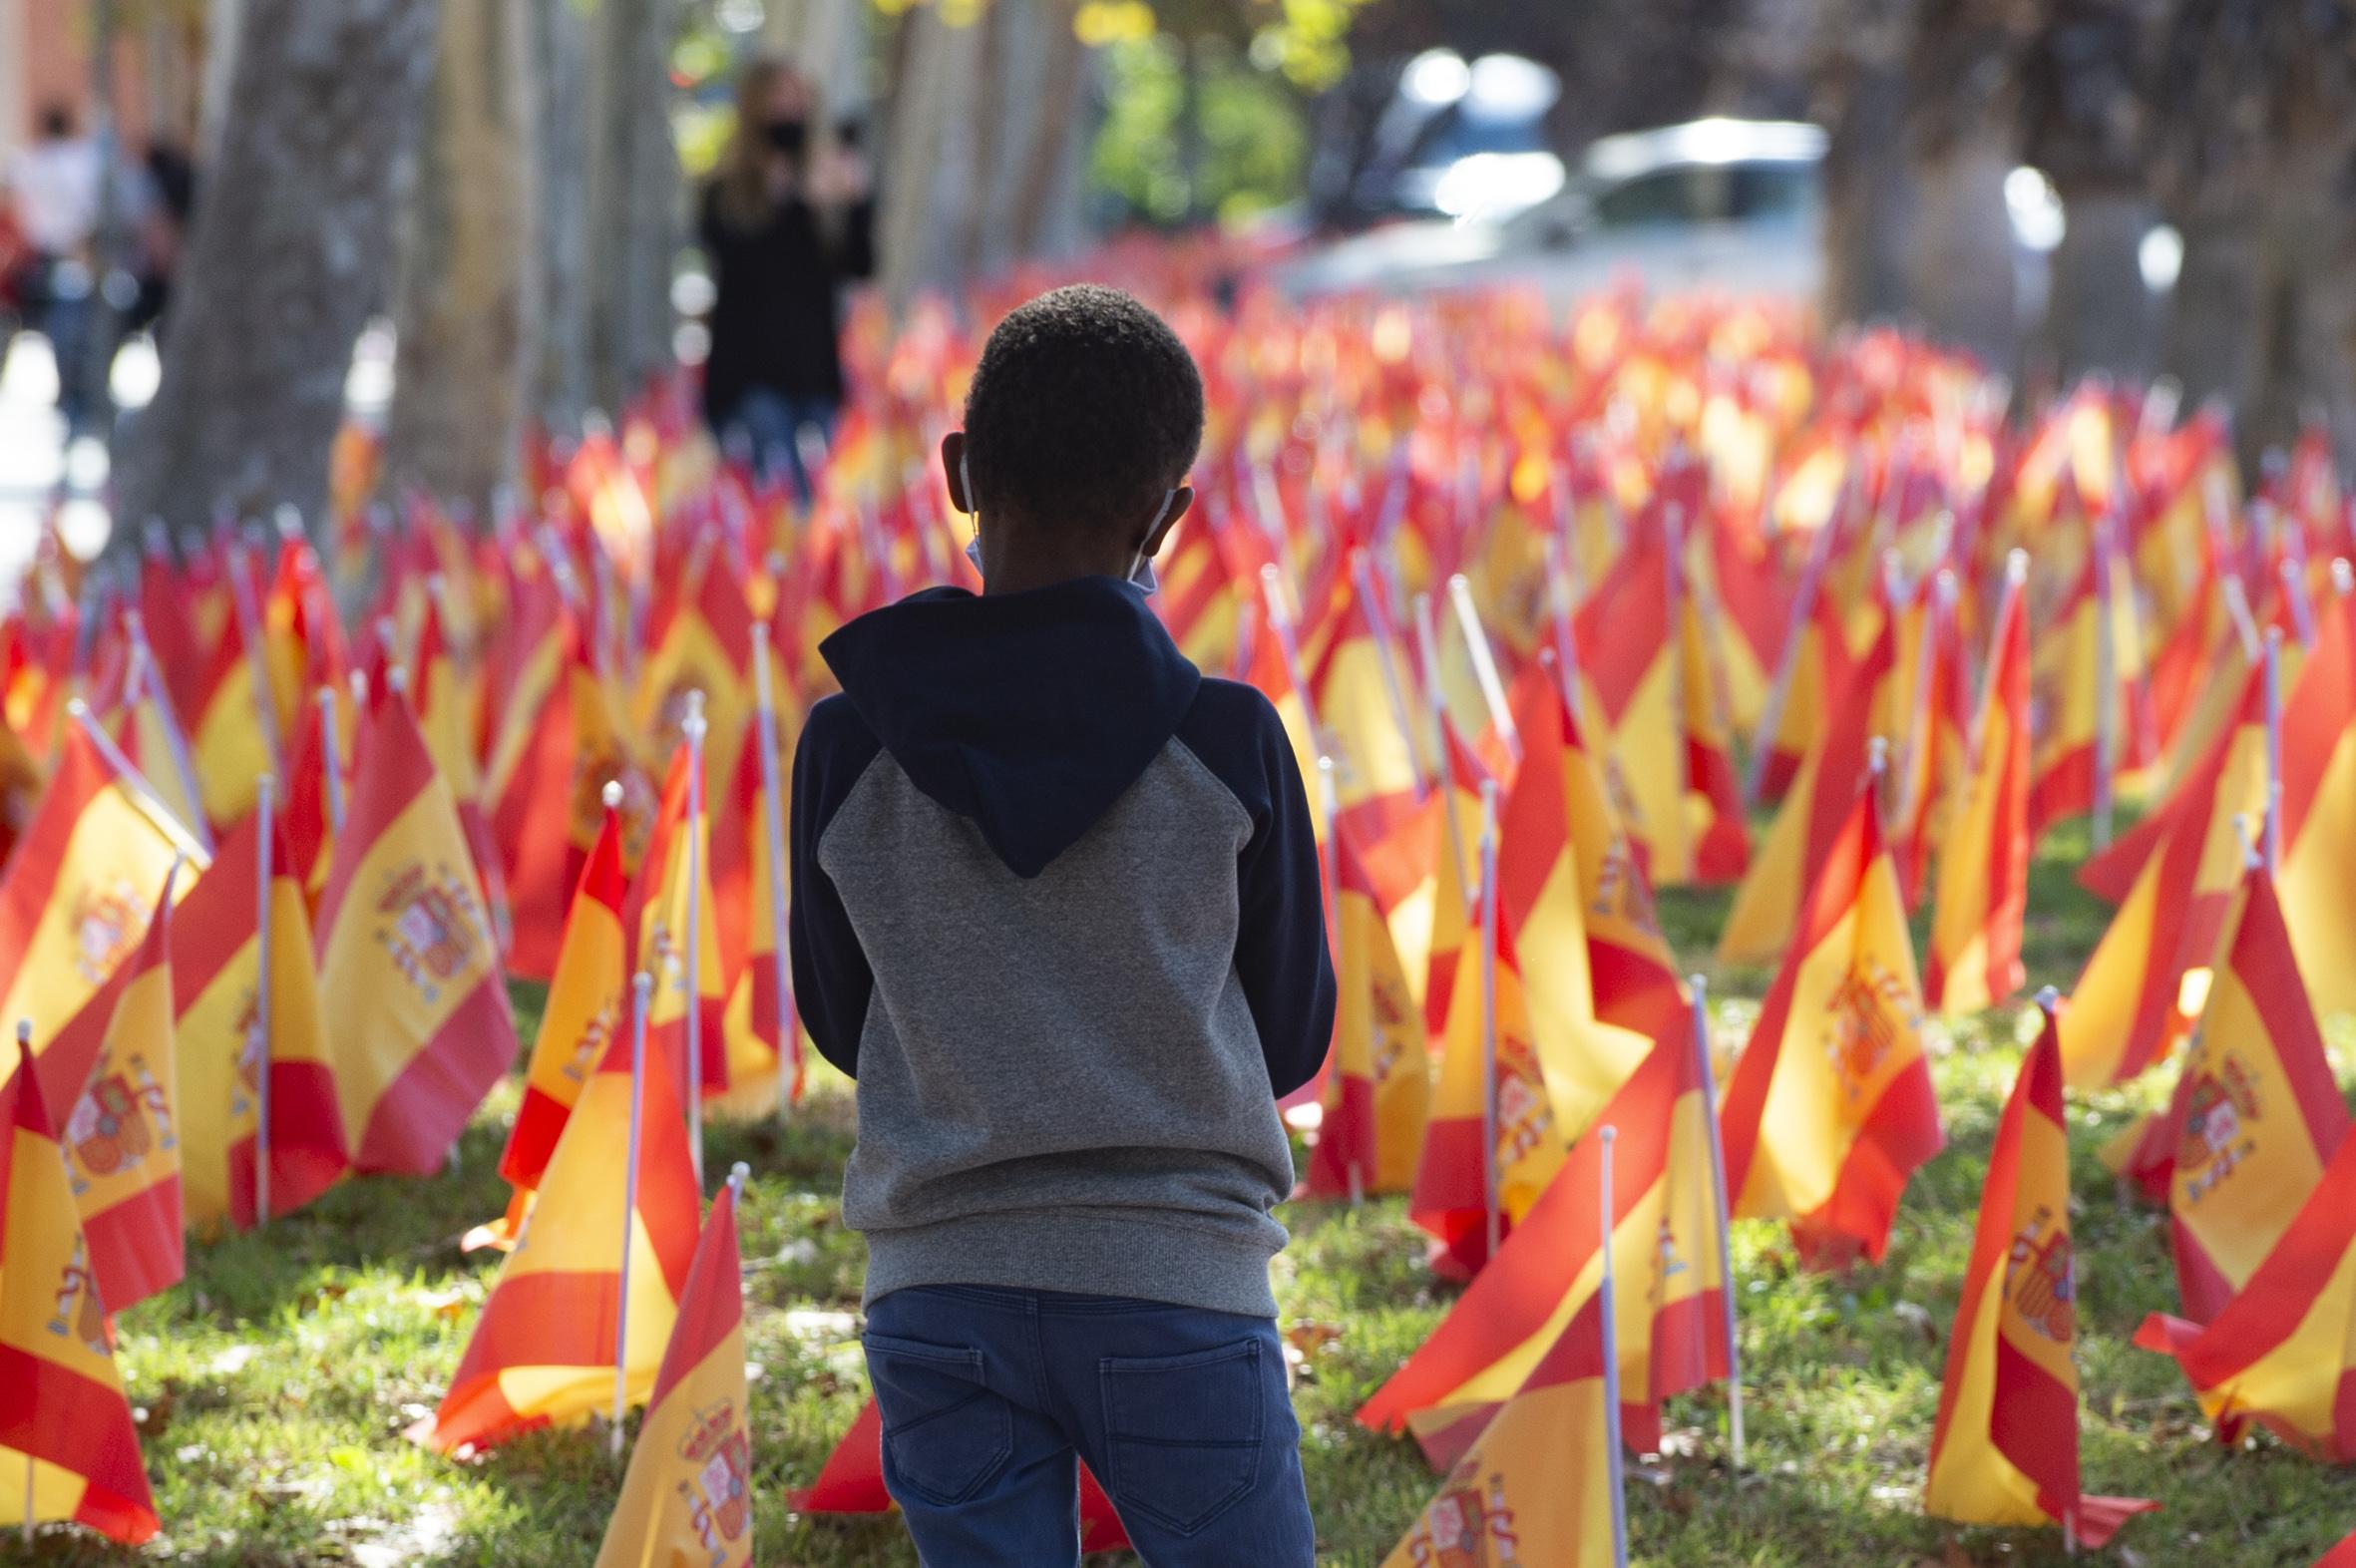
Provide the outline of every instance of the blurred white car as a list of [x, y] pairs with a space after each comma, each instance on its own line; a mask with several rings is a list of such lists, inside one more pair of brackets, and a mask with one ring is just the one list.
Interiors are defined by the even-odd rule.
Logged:
[[1465, 216], [1390, 222], [1297, 256], [1274, 274], [1278, 286], [1300, 297], [1359, 290], [1393, 293], [1506, 285], [1533, 285], [1559, 300], [1589, 294], [1630, 273], [1660, 292], [1704, 288], [1793, 297], [1813, 296], [1822, 275], [1818, 241], [1824, 132], [1809, 124], [1715, 119], [1601, 139], [1590, 146], [1571, 180], [1531, 205], [1513, 202], [1516, 167], [1486, 168], [1478, 154], [1458, 164], [1445, 177], [1462, 195]]

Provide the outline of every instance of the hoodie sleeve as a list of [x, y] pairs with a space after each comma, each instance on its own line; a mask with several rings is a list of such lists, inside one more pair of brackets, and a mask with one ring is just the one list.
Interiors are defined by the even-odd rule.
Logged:
[[859, 1046], [873, 990], [873, 975], [836, 886], [820, 864], [819, 849], [828, 825], [881, 747], [846, 700], [838, 696], [817, 703], [799, 739], [793, 764], [791, 829], [789, 941], [796, 1009], [822, 1057], [849, 1076], [857, 1077]]
[[1328, 946], [1321, 871], [1310, 806], [1289, 739], [1273, 706], [1257, 690], [1225, 681], [1205, 680], [1194, 708], [1180, 728], [1180, 739], [1227, 785], [1254, 820], [1254, 833], [1238, 856], [1239, 925], [1235, 965], [1261, 1040], [1273, 1093], [1282, 1097], [1314, 1078], [1330, 1047], [1336, 1006], [1336, 983]]

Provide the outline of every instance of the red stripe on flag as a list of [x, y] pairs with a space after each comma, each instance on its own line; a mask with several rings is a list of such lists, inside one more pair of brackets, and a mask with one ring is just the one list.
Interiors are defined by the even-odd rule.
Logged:
[[11, 1345], [0, 1344], [0, 1444], [83, 1476], [88, 1486], [75, 1520], [124, 1543], [137, 1544], [156, 1535], [159, 1525], [128, 1405], [119, 1390]]
[[508, 998], [497, 969], [483, 977], [378, 1098], [352, 1158], [355, 1168], [371, 1172], [432, 1175], [488, 1091], [514, 1062], [516, 1043]]

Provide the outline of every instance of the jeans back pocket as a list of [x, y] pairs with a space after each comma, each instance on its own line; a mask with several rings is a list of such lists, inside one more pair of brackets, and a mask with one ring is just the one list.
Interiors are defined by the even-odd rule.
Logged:
[[883, 1428], [882, 1443], [887, 1479], [940, 1506], [954, 1505], [973, 1497], [1006, 1461], [1012, 1451], [1012, 1418], [1006, 1402], [986, 1388], [980, 1350], [936, 1345], [870, 1333], [864, 1337], [864, 1348]]
[[1179, 1534], [1193, 1534], [1254, 1489], [1263, 1443], [1265, 1382], [1262, 1341], [1248, 1339], [1199, 1352], [1162, 1358], [1103, 1358], [1100, 1365], [1110, 1472], [1106, 1479], [1116, 1504], [1123, 1512], [1134, 1509]]

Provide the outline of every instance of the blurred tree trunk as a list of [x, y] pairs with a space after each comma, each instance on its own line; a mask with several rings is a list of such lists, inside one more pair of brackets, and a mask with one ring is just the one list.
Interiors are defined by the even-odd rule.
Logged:
[[911, 9], [901, 20], [884, 166], [879, 175], [879, 276], [895, 314], [905, 309], [921, 289], [941, 286], [964, 274], [957, 239], [964, 234], [967, 203], [979, 176], [968, 131], [980, 60], [978, 26], [949, 26], [935, 5]]
[[250, 513], [289, 503], [314, 521], [325, 511], [329, 444], [342, 415], [344, 383], [356, 334], [384, 299], [391, 240], [394, 169], [414, 145], [432, 62], [436, 0], [244, 0], [221, 137], [177, 285], [158, 395], [118, 445], [118, 515], [134, 522], [156, 515], [177, 527], [202, 524], [223, 508]]
[[1910, 302], [1904, 240], [1910, 226], [1913, 190], [1903, 148], [1909, 88], [1904, 67], [1913, 14], [1912, 0], [1833, 0], [1824, 7], [1817, 73], [1817, 114], [1831, 129], [1824, 162], [1824, 319], [1833, 326], [1902, 316]]
[[2047, 19], [2027, 57], [2023, 88], [2027, 159], [2051, 178], [2064, 203], [2067, 228], [2051, 259], [2050, 294], [2039, 341], [2065, 383], [2094, 370], [2148, 378], [2158, 363], [2158, 310], [2141, 268], [2141, 245], [2159, 216], [2151, 182], [2150, 37], [2156, 0], [2061, 0]]
[[676, 0], [601, 0], [597, 11], [589, 194], [590, 247], [589, 258], [590, 388], [597, 406], [616, 413], [673, 359], [670, 287], [682, 226], [683, 191], [670, 120], [669, 55], [677, 24]]
[[2018, 366], [2021, 330], [2013, 227], [2004, 188], [2020, 159], [2018, 80], [2030, 16], [2008, 0], [1918, 0], [1908, 70], [1910, 86], [1906, 148], [1917, 190], [1907, 259], [1909, 293], [1922, 323], [1935, 338], [1973, 351], [1999, 373], [2012, 374]]
[[532, 168], [537, 249], [532, 285], [539, 295], [540, 330], [531, 366], [528, 410], [549, 432], [568, 439], [575, 437], [590, 400], [588, 291], [590, 230], [589, 226], [589, 129], [586, 108], [589, 87], [589, 21], [576, 0], [525, 0], [531, 37], [530, 54], [539, 87], [533, 106], [537, 127]]
[[246, 0], [206, 0], [205, 55], [197, 109], [196, 161], [203, 167], [212, 168], [220, 149], [223, 125], [227, 115], [230, 86]]
[[397, 339], [394, 392], [385, 437], [385, 474], [396, 490], [416, 486], [447, 502], [463, 504], [480, 523], [491, 519], [493, 494], [515, 475], [536, 335], [535, 225], [530, 153], [536, 120], [530, 9], [511, 0], [444, 0], [436, 65], [401, 245], [395, 307]]
[[2340, 0], [2293, 6], [2257, 0], [2179, 0], [2169, 26], [2156, 100], [2170, 109], [2160, 123], [2160, 184], [2163, 204], [2185, 240], [2183, 266], [2170, 306], [2165, 361], [2193, 400], [2220, 393], [2234, 404], [2243, 461], [2253, 464], [2267, 447], [2288, 442], [2309, 414], [2327, 421], [2342, 468], [2356, 463], [2356, 5]]

